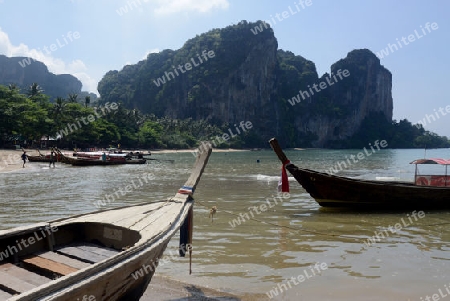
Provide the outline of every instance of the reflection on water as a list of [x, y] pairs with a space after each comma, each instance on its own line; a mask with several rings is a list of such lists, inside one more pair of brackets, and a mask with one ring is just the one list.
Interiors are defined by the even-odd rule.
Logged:
[[[188, 274], [188, 258], [170, 258], [171, 262], [158, 267], [157, 273], [191, 283], [240, 292], [265, 293], [276, 285], [301, 274], [303, 270], [316, 263], [326, 262], [328, 269], [283, 293], [280, 299], [355, 300], [419, 300], [421, 296], [430, 295], [450, 283], [449, 266], [450, 254], [450, 212], [425, 212], [425, 217], [370, 245], [364, 244], [369, 238], [406, 218], [412, 211], [380, 212], [368, 211], [364, 212], [333, 208], [322, 208], [291, 178], [291, 196], [258, 215], [251, 207], [266, 203], [277, 195], [276, 189], [281, 165], [271, 151], [231, 153], [213, 153], [196, 192], [193, 262], [193, 275]], [[96, 210], [93, 203], [131, 184], [133, 180], [146, 176], [152, 181], [117, 198], [107, 206], [112, 207], [162, 199], [172, 196], [187, 178], [194, 159], [190, 153], [157, 155], [162, 159], [175, 159], [173, 164], [163, 161], [153, 161], [146, 165], [99, 167], [73, 167], [59, 164], [56, 169], [49, 169], [47, 164], [33, 163], [24, 171], [0, 174], [1, 206], [0, 220], [2, 229]], [[422, 150], [382, 150], [344, 168], [337, 174], [358, 178], [395, 177], [405, 181], [413, 181], [414, 166], [408, 163], [424, 155]], [[362, 150], [304, 150], [287, 152], [288, 157], [298, 166], [324, 171]], [[428, 150], [428, 157], [448, 157], [448, 150]], [[169, 244], [168, 252], [177, 253], [177, 236]], [[209, 208], [216, 205], [218, 209], [213, 222], [209, 217]], [[231, 226], [232, 221], [247, 214], [250, 218], [253, 212], [253, 219], [240, 218], [240, 225]]]

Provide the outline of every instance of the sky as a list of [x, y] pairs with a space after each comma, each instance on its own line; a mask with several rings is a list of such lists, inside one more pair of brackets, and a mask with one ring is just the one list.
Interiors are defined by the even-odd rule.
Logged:
[[450, 137], [450, 82], [448, 76], [450, 69], [449, 49], [450, 43], [450, 1], [444, 0], [425, 1], [421, 0], [261, 0], [0, 0], [0, 53], [9, 57], [28, 56], [45, 63], [51, 72], [58, 74], [70, 73], [82, 81], [84, 90], [97, 93], [97, 85], [105, 73], [111, 70], [121, 70], [126, 64], [134, 64], [146, 58], [147, 54], [168, 49], [178, 50], [189, 39], [215, 28], [222, 28], [246, 20], [250, 22], [265, 20], [271, 23], [280, 49], [287, 50], [314, 62], [319, 75], [330, 71], [330, 66], [353, 50], [366, 48], [378, 55], [382, 65], [392, 73], [393, 81], [394, 119], [398, 120], [406, 118], [413, 123], [422, 122], [427, 130]]

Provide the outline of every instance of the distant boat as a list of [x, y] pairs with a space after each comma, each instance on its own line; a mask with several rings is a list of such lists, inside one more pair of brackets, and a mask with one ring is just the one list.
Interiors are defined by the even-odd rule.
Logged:
[[124, 158], [120, 160], [116, 159], [117, 160], [111, 159], [104, 160], [100, 159], [92, 159], [76, 158], [78, 159], [74, 159], [70, 160], [70, 164], [74, 165], [75, 166], [102, 166], [111, 165], [132, 164], [145, 164], [147, 160], [145, 159], [128, 159]]
[[169, 199], [83, 214], [47, 222], [0, 231], [0, 300], [20, 301], [51, 300], [56, 301], [99, 300], [138, 300], [146, 289], [171, 238], [180, 228], [180, 255], [184, 256], [192, 241], [193, 194], [210, 156], [211, 147], [198, 155], [191, 174], [186, 182], [173, 197]]
[[127, 158], [132, 158], [128, 154], [122, 153], [121, 154], [113, 153], [99, 151], [97, 152], [77, 152], [73, 154], [78, 158], [85, 159], [101, 159], [103, 154], [105, 153], [107, 160], [114, 161], [122, 161], [126, 159]]
[[120, 156], [107, 156], [107, 160], [102, 160], [101, 157], [97, 158], [98, 157], [73, 157], [67, 156], [58, 151], [60, 158], [62, 163], [70, 164], [76, 166], [96, 166], [109, 165], [132, 164], [145, 164], [147, 160], [146, 158], [138, 159], [132, 159], [129, 157], [124, 156], [126, 155]]
[[49, 157], [42, 155], [27, 155], [29, 162], [50, 162], [50, 157], [48, 156]]
[[439, 209], [450, 208], [450, 177], [447, 176], [447, 172], [443, 175], [428, 175], [422, 176], [417, 174], [417, 164], [440, 164], [445, 166], [450, 165], [450, 160], [440, 159], [421, 159], [411, 162], [411, 164], [416, 164], [415, 182], [380, 181], [368, 180], [363, 180], [337, 176], [308, 169], [300, 168], [289, 162], [289, 161], [274, 137], [269, 142], [280, 160], [303, 188], [314, 198], [319, 205], [326, 207], [377, 207], [390, 208]]
[[[47, 162], [47, 163], [51, 161], [50, 154], [50, 153], [45, 154], [45, 155], [41, 153], [39, 149], [37, 149], [39, 155], [27, 155], [28, 160], [31, 162]], [[61, 161], [61, 152], [57, 150], [54, 150], [54, 162]]]

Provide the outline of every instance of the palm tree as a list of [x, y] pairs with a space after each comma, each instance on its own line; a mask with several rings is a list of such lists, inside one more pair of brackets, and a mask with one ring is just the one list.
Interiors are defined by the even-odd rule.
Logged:
[[90, 96], [86, 96], [85, 99], [85, 108], [86, 106], [87, 108], [90, 103]]
[[65, 100], [61, 97], [57, 97], [53, 106], [52, 111], [53, 118], [55, 122], [55, 124], [56, 130], [60, 130], [62, 126], [62, 118], [63, 120], [66, 105]]
[[20, 89], [16, 84], [12, 83], [8, 85], [9, 90], [13, 92], [15, 91], [19, 92], [20, 90]]
[[76, 103], [78, 99], [78, 94], [74, 93], [70, 93], [68, 96], [68, 101], [72, 103]]
[[41, 86], [40, 87], [37, 83], [33, 83], [28, 89], [27, 93], [29, 97], [30, 98], [32, 98], [41, 95], [44, 91]]
[[9, 84], [8, 87], [9, 90], [7, 94], [10, 96], [8, 97], [13, 97], [13, 95], [18, 95], [20, 93], [20, 89], [17, 85], [12, 83], [13, 84]]
[[64, 102], [64, 99], [61, 97], [57, 97], [55, 103], [53, 107], [53, 115], [55, 118], [55, 119], [59, 118], [62, 114], [66, 105]]

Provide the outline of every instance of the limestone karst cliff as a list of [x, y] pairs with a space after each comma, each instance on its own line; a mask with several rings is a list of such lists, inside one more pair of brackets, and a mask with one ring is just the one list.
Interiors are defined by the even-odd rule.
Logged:
[[24, 57], [7, 57], [3, 55], [0, 55], [0, 84], [7, 85], [14, 84], [21, 88], [25, 92], [27, 88], [33, 83], [38, 83], [43, 89], [45, 94], [49, 95], [51, 99], [58, 97], [67, 97], [68, 94], [72, 93], [81, 94], [82, 82], [72, 75], [68, 74], [55, 75], [49, 71], [46, 65], [39, 61]]
[[[146, 113], [177, 118], [207, 119], [214, 123], [234, 125], [242, 121], [250, 121], [254, 125], [250, 134], [257, 145], [264, 145], [268, 138], [275, 136], [286, 141], [287, 146], [309, 146], [318, 147], [331, 146], [338, 141], [349, 138], [356, 132], [364, 119], [372, 113], [381, 113], [388, 120], [392, 120], [393, 101], [391, 92], [392, 74], [381, 65], [379, 59], [368, 49], [350, 51], [347, 56], [331, 66], [330, 74], [325, 74], [319, 78], [314, 63], [298, 55], [278, 49], [278, 44], [271, 27], [256, 34], [250, 30], [261, 23], [250, 23], [243, 21], [238, 24], [221, 29], [215, 29], [189, 40], [179, 50], [166, 50], [148, 55], [146, 59], [134, 65], [125, 66], [121, 71], [109, 71], [97, 86], [103, 101], [122, 102], [126, 107], [139, 109]], [[344, 71], [347, 76], [341, 76]]]

